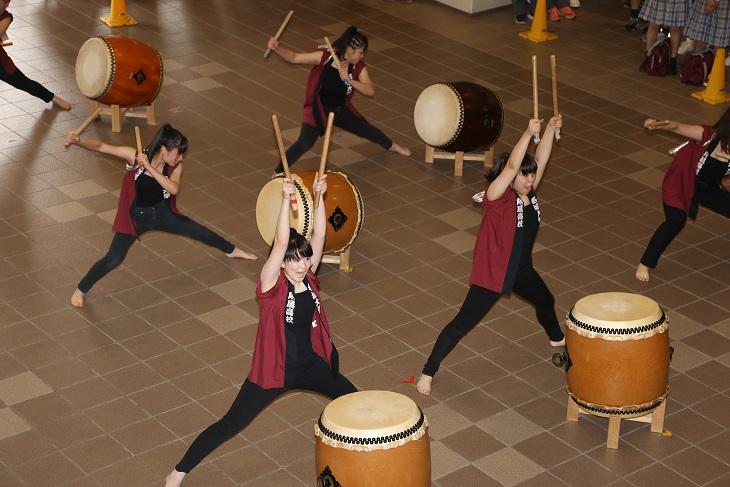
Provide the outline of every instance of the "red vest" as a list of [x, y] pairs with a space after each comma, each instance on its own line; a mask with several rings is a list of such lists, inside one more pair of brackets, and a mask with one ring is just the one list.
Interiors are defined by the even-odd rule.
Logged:
[[[131, 209], [136, 197], [135, 179], [135, 175], [137, 171], [137, 165], [125, 174], [123, 181], [118, 203], [118, 207], [113, 225], [113, 231], [119, 233], [130, 235], [137, 236], [137, 232], [131, 216]], [[170, 208], [173, 213], [180, 214], [179, 210], [176, 207], [176, 195], [170, 195]]]
[[472, 270], [469, 283], [500, 293], [502, 292], [514, 240], [517, 222], [517, 208], [516, 201], [517, 195], [511, 187], [507, 187], [503, 195], [496, 200], [490, 201], [485, 197], [483, 203], [483, 217], [479, 228], [475, 245]]
[[[261, 279], [257, 280], [256, 294], [259, 306], [259, 321], [251, 368], [247, 379], [265, 389], [278, 388], [283, 387], [285, 382], [286, 354], [286, 340], [284, 326], [284, 310], [288, 292], [288, 281], [282, 269], [274, 286], [266, 292], [261, 292]], [[313, 319], [318, 325], [311, 328], [311, 342], [313, 351], [331, 365], [332, 347], [331, 337], [327, 318], [322, 305], [322, 300], [319, 290], [319, 280], [310, 270], [306, 276], [311, 289], [320, 303], [319, 311], [315, 309]]]
[[[6, 74], [12, 76], [18, 70], [10, 57], [9, 57], [4, 48], [0, 44], [0, 67], [4, 70]], [[0, 21], [10, 17], [10, 21], [12, 24], [13, 16], [6, 9], [0, 16]]]
[[[315, 97], [319, 100], [319, 94], [317, 90], [319, 86], [322, 73], [326, 62], [330, 59], [329, 50], [323, 50], [319, 65], [313, 67], [310, 72], [307, 83], [303, 113], [303, 119], [307, 124], [317, 127], [313, 112], [313, 108]], [[352, 92], [346, 96], [345, 106], [357, 117], [361, 117], [360, 113], [356, 110], [351, 101], [353, 95], [355, 91], [353, 87]], [[352, 78], [359, 81], [359, 74], [365, 66], [365, 62], [361, 61], [353, 67]], [[317, 105], [320, 111], [321, 120], [326, 121], [327, 115], [322, 108], [321, 100]]]
[[700, 158], [707, 148], [706, 144], [714, 134], [714, 130], [708, 126], [703, 126], [702, 138], [700, 142], [690, 139], [687, 145], [675, 154], [670, 167], [665, 174], [662, 185], [662, 200], [666, 205], [683, 210], [689, 213], [695, 190], [697, 164]]

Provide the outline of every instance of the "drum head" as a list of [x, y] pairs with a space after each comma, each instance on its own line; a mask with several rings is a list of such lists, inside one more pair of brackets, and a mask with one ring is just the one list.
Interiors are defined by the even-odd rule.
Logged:
[[86, 41], [79, 50], [77, 57], [75, 69], [77, 85], [82, 94], [88, 98], [95, 99], [104, 95], [112, 80], [113, 75], [112, 71], [113, 67], [113, 54], [105, 40], [99, 37], [94, 37]]
[[422, 415], [420, 410], [413, 400], [401, 394], [389, 391], [362, 391], [342, 396], [329, 403], [325, 408], [320, 419], [322, 425], [330, 431], [347, 437], [362, 438], [369, 438], [400, 434], [410, 429], [418, 422]]
[[[261, 189], [257, 199], [256, 208], [256, 220], [259, 231], [265, 242], [270, 246], [273, 242], [278, 218], [281, 207], [283, 176], [278, 174]], [[290, 210], [290, 226], [307, 239], [311, 239], [312, 229], [312, 219], [313, 213], [312, 196], [300, 178], [295, 175], [291, 175], [297, 191], [297, 211]]]
[[591, 334], [603, 337], [615, 336], [617, 340], [634, 338], [638, 335], [645, 336], [664, 331], [666, 327], [666, 322], [663, 311], [654, 300], [637, 294], [618, 292], [607, 292], [587, 296], [577, 301], [570, 313], [567, 324], [581, 334]]
[[417, 100], [414, 111], [414, 122], [416, 130], [421, 139], [430, 146], [437, 147], [447, 144], [459, 131], [462, 123], [463, 111], [460, 98], [451, 87], [443, 83], [428, 86], [420, 95]]

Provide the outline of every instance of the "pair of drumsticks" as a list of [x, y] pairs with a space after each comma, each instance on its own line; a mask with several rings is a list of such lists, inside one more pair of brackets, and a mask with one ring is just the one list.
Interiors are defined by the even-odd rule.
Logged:
[[[320, 179], [324, 175], [328, 154], [334, 117], [334, 113], [330, 112], [328, 115], [324, 138], [324, 140], [318, 173]], [[272, 122], [276, 140], [284, 172], [286, 178], [291, 179], [291, 175], [283, 143], [281, 132], [278, 121], [278, 117], [272, 114]], [[296, 198], [293, 194], [290, 200], [293, 212], [297, 213], [297, 203]], [[318, 207], [320, 195], [317, 191], [314, 197], [314, 209]]]
[[[553, 115], [556, 116], [559, 114], [558, 106], [557, 83], [557, 77], [556, 58], [554, 54], [550, 55], [551, 77], [552, 98], [553, 110]], [[536, 119], [539, 117], [538, 99], [537, 63], [537, 55], [532, 55], [532, 74], [533, 96], [533, 118]], [[555, 139], [560, 140], [560, 130], [559, 128], [555, 130]], [[535, 134], [533, 142], [537, 143], [541, 140], [539, 134]]]

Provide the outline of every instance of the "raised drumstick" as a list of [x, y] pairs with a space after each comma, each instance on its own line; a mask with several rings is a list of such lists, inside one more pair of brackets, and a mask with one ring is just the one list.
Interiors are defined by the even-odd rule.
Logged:
[[[285, 29], [292, 16], [294, 12], [293, 10], [290, 10], [286, 16], [284, 20], [280, 26], [274, 37], [274, 39], [278, 41], [279, 38]], [[264, 59], [266, 59], [270, 56], [271, 49], [267, 49], [264, 54]]]
[[103, 108], [99, 107], [92, 112], [92, 114], [87, 117], [81, 125], [73, 133], [78, 136], [91, 124], [91, 122], [99, 116]]
[[[272, 115], [272, 122], [275, 134], [275, 136], [285, 176], [287, 179], [291, 179], [290, 171], [284, 148], [283, 141], [278, 121], [278, 117], [276, 115]], [[297, 200], [295, 195], [291, 195], [290, 200], [291, 206], [294, 213], [296, 214], [298, 210]]]
[[333, 63], [334, 65], [338, 70], [339, 71], [341, 67], [340, 62], [335, 51], [332, 46], [328, 38], [325, 35], [324, 39], [325, 43], [333, 58]]
[[[319, 170], [319, 177], [321, 178], [324, 174], [327, 160], [328, 152], [332, 129], [334, 116], [334, 112], [330, 112], [328, 116], [321, 158]], [[314, 207], [316, 210], [321, 195], [317, 192], [314, 197]]]
[[[136, 143], [137, 151], [137, 155], [139, 155], [143, 153], [143, 151], [141, 139], [140, 130], [138, 126], [134, 127]], [[147, 168], [142, 167], [146, 170]]]
[[[557, 83], [557, 79], [556, 58], [554, 54], [550, 56], [552, 91], [553, 113], [556, 117], [559, 113], [558, 106]], [[556, 140], [560, 140], [560, 128], [556, 128], [554, 133]]]
[[[537, 119], [539, 115], [538, 106], [538, 92], [537, 69], [537, 60], [536, 55], [532, 55], [532, 74], [533, 96], [533, 118]], [[535, 134], [533, 138], [534, 143], [538, 143], [540, 140], [539, 134]]]

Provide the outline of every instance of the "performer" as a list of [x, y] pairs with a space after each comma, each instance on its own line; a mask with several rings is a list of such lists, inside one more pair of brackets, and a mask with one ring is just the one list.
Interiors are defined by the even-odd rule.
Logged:
[[469, 290], [462, 306], [455, 318], [444, 328], [438, 337], [417, 384], [418, 391], [427, 396], [431, 393], [432, 379], [444, 359], [464, 336], [475, 327], [502, 295], [513, 292], [535, 306], [538, 320], [546, 332], [553, 347], [564, 346], [564, 335], [559, 325], [554, 307], [555, 299], [533, 266], [532, 251], [534, 240], [540, 223], [540, 210], [535, 192], [541, 181], [551, 153], [555, 130], [562, 126], [562, 116], [558, 115], [550, 119], [533, 157], [526, 152], [533, 136], [539, 134], [542, 120], [532, 118], [511, 153], [504, 153], [497, 157], [492, 170], [487, 177], [490, 183], [486, 190], [483, 205], [483, 216], [476, 240]]
[[[352, 103], [352, 98], [355, 91], [367, 96], [374, 96], [376, 90], [363, 60], [368, 46], [368, 38], [351, 25], [332, 45], [340, 62], [341, 67], [339, 71], [334, 67], [332, 57], [328, 50], [300, 53], [284, 47], [272, 36], [266, 46], [290, 63], [314, 65], [310, 72], [307, 84], [303, 115], [303, 121], [298, 139], [286, 152], [287, 161], [291, 166], [308, 150], [313, 146], [319, 136], [323, 136], [328, 112], [335, 112], [334, 125], [365, 139], [380, 145], [385, 149], [394, 151], [406, 156], [411, 156], [411, 150], [394, 142], [380, 130], [372, 125], [357, 111]], [[281, 163], [276, 167], [275, 172], [283, 172]]]
[[730, 195], [723, 187], [721, 183], [722, 178], [730, 173], [730, 109], [727, 109], [714, 126], [694, 125], [671, 121], [661, 122], [651, 118], [645, 119], [644, 128], [652, 131], [658, 129], [666, 130], [690, 139], [687, 145], [677, 152], [663, 180], [662, 187], [662, 197], [665, 220], [654, 233], [636, 269], [636, 279], [647, 283], [650, 278], [650, 269], [655, 268], [661, 255], [674, 238], [680, 233], [688, 217], [696, 219], [699, 204], [730, 219]]
[[[71, 103], [54, 94], [37, 82], [26, 77], [15, 65], [2, 46], [0, 44], [0, 79], [5, 82], [16, 88], [26, 92], [46, 102], [51, 102], [64, 110], [71, 110]], [[10, 3], [10, 0], [0, 0], [0, 39], [7, 39], [7, 30], [13, 20], [12, 14], [6, 10]]]
[[180, 192], [183, 169], [182, 160], [188, 146], [187, 138], [169, 124], [164, 124], [157, 132], [148, 148], [140, 154], [132, 147], [116, 146], [92, 139], [81, 139], [73, 132], [68, 134], [64, 147], [74, 144], [90, 150], [118, 157], [126, 161], [127, 172], [123, 180], [116, 216], [113, 226], [114, 234], [110, 247], [106, 255], [93, 265], [81, 281], [70, 299], [74, 307], [83, 307], [84, 298], [94, 284], [122, 263], [130, 247], [138, 237], [148, 230], [158, 230], [189, 237], [216, 248], [233, 258], [256, 259], [255, 255], [242, 250], [212, 231], [180, 213], [176, 206], [176, 195]]
[[[230, 409], [222, 419], [205, 429], [192, 444], [180, 462], [166, 478], [166, 487], [178, 487], [186, 474], [216, 448], [241, 431], [271, 402], [291, 389], [303, 389], [323, 394], [333, 399], [356, 391], [355, 386], [338, 371], [338, 356], [332, 341], [327, 318], [321, 303], [319, 280], [314, 274], [320, 262], [324, 245], [326, 217], [322, 195], [315, 216], [311, 242], [290, 227], [290, 197], [296, 193], [291, 179], [284, 178], [281, 205], [271, 252], [261, 271], [256, 290], [260, 318], [250, 371]], [[326, 176], [314, 179], [313, 190], [323, 195], [326, 190]]]

